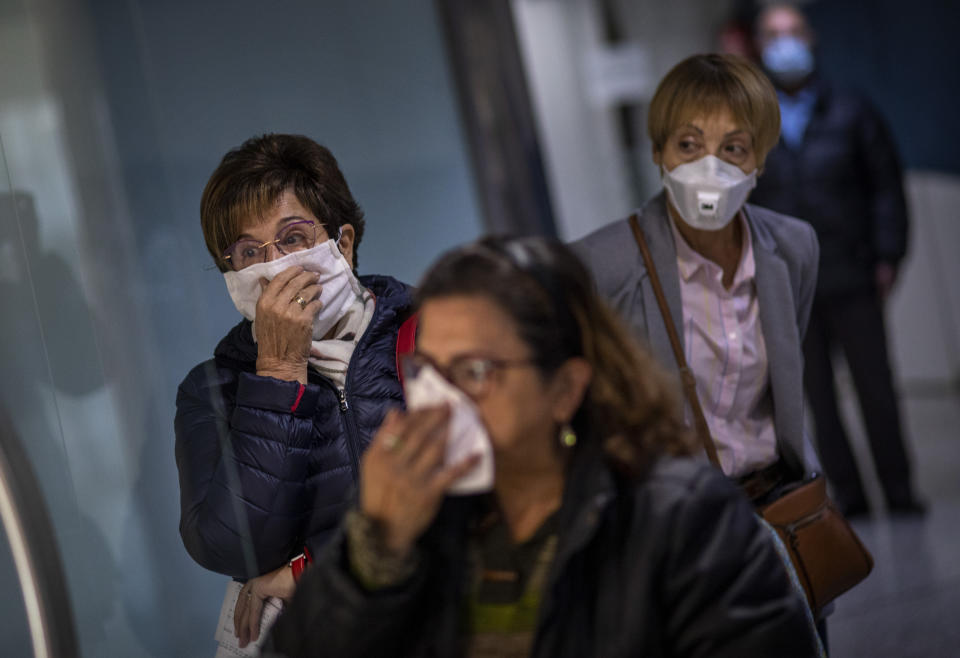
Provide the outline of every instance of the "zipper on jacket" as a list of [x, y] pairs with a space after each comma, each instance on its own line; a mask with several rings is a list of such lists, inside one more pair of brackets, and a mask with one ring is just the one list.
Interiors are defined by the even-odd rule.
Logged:
[[355, 482], [359, 482], [359, 456], [358, 452], [359, 440], [359, 433], [355, 424], [355, 420], [347, 399], [346, 393], [344, 388], [337, 388], [340, 411], [344, 418], [347, 431], [347, 444], [349, 449], [351, 460], [351, 464]]
[[[360, 476], [360, 435], [352, 410], [349, 405], [345, 391], [346, 385], [352, 383], [356, 363], [355, 359], [356, 355], [366, 348], [371, 339], [372, 332], [377, 326], [384, 308], [380, 303], [376, 303], [374, 309], [373, 316], [357, 342], [351, 355], [344, 378], [344, 387], [335, 387], [339, 400], [341, 413], [344, 417], [347, 430], [347, 441], [352, 463], [354, 482], [359, 484]], [[331, 386], [335, 385], [330, 381]]]

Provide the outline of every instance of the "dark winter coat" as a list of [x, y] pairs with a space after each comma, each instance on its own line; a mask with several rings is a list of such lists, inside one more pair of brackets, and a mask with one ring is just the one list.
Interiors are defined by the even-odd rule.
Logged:
[[376, 295], [375, 312], [352, 356], [343, 390], [311, 369], [307, 385], [255, 375], [256, 349], [249, 320], [239, 323], [218, 345], [213, 359], [194, 367], [179, 387], [176, 405], [176, 453], [181, 495], [180, 534], [189, 553], [202, 567], [238, 578], [250, 578], [277, 568], [307, 548], [316, 555], [335, 529], [358, 478], [359, 460], [388, 408], [403, 404], [396, 366], [397, 331], [411, 311], [411, 291], [406, 285], [385, 276], [364, 276], [359, 281]]
[[820, 259], [817, 295], [827, 295], [868, 292], [874, 287], [875, 266], [881, 262], [897, 265], [906, 253], [908, 220], [900, 165], [894, 143], [886, 124], [872, 105], [859, 95], [829, 87], [821, 82], [814, 82], [817, 99], [799, 148], [793, 150], [781, 139], [767, 157], [764, 170], [751, 197], [751, 203], [808, 221], [815, 229], [820, 245]]
[[[708, 464], [688, 459], [662, 459], [641, 482], [628, 481], [614, 474], [595, 448], [586, 447], [571, 469], [559, 515], [559, 540], [540, 608], [532, 656], [545, 658], [624, 657], [688, 657], [735, 658], [775, 656], [785, 658], [817, 655], [804, 601], [793, 588], [768, 534], [739, 490]], [[343, 534], [330, 543], [318, 563], [305, 573], [293, 601], [274, 626], [268, 651], [290, 656], [405, 656], [451, 658], [463, 655], [468, 552], [466, 527], [476, 500], [450, 498], [419, 545], [419, 569], [403, 586], [367, 593], [351, 574]]]

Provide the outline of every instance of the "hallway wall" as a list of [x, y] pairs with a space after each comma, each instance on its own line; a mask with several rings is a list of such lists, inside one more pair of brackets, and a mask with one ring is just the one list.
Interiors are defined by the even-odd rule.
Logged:
[[[226, 150], [255, 134], [272, 131], [304, 133], [331, 147], [367, 217], [367, 233], [359, 252], [360, 272], [384, 272], [414, 282], [439, 250], [476, 236], [482, 229], [438, 23], [431, 1], [290, 3], [105, 0], [0, 0], [0, 125], [0, 199], [0, 336], [4, 359], [0, 403], [16, 412], [17, 428], [42, 479], [68, 573], [84, 656], [212, 656], [214, 631], [226, 578], [203, 570], [189, 559], [178, 536], [178, 488], [172, 425], [176, 387], [191, 366], [210, 356], [217, 341], [239, 318], [204, 247], [197, 212], [204, 182]], [[18, 617], [0, 609], [0, 626], [14, 638]]]

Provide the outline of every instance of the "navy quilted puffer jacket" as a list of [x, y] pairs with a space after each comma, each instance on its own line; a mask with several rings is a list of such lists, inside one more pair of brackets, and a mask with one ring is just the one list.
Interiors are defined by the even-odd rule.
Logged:
[[315, 556], [336, 527], [359, 476], [359, 458], [390, 407], [403, 404], [396, 366], [397, 331], [412, 309], [411, 288], [386, 276], [363, 276], [359, 281], [376, 295], [375, 312], [350, 361], [344, 389], [338, 390], [331, 381], [311, 370], [307, 386], [255, 375], [257, 348], [252, 338], [251, 323], [245, 320], [232, 329], [215, 350], [214, 358], [193, 368], [179, 387], [176, 405], [176, 454], [181, 494], [180, 534], [190, 555], [205, 568], [241, 579], [253, 577], [280, 567], [307, 546]]

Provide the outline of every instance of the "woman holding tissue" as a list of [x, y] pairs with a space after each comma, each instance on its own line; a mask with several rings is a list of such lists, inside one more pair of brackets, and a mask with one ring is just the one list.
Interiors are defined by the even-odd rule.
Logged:
[[795, 592], [771, 542], [745, 498], [713, 468], [687, 457], [691, 447], [669, 382], [592, 289], [588, 272], [564, 245], [543, 239], [488, 239], [446, 254], [428, 272], [419, 290], [420, 320], [416, 352], [405, 361], [408, 412], [390, 411], [364, 458], [358, 503], [347, 513], [341, 532], [312, 567], [273, 630], [267, 650], [290, 656], [697, 656], [810, 656], [816, 651], [802, 598]]
[[234, 617], [240, 646], [257, 637], [263, 601], [270, 596], [288, 600], [308, 556], [317, 554], [337, 525], [359, 475], [359, 460], [389, 407], [403, 404], [395, 362], [398, 329], [411, 312], [409, 287], [385, 275], [356, 277], [357, 249], [364, 231], [364, 217], [330, 151], [303, 136], [272, 134], [254, 138], [226, 154], [208, 182], [201, 199], [201, 222], [207, 247], [224, 276], [228, 292], [244, 319], [219, 343], [212, 359], [194, 367], [177, 390], [176, 455], [181, 487], [181, 535], [188, 552], [203, 567], [246, 581], [237, 599]]

